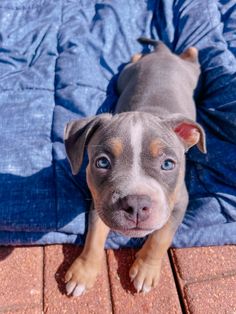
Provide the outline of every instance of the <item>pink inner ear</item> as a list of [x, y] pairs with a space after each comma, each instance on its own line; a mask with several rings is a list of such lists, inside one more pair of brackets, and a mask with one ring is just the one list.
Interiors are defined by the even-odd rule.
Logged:
[[195, 125], [184, 122], [180, 124], [174, 129], [174, 130], [177, 135], [184, 141], [186, 145], [190, 147], [194, 145], [198, 142], [200, 138], [200, 134], [198, 129], [197, 129]]

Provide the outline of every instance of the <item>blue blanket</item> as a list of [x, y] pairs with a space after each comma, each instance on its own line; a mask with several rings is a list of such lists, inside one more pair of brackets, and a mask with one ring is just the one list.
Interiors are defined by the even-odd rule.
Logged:
[[[91, 199], [86, 183], [85, 176], [86, 159], [80, 174], [73, 178], [65, 153], [63, 142], [63, 130], [67, 121], [113, 110], [117, 100], [115, 85], [121, 66], [129, 61], [131, 56], [143, 48], [135, 41], [140, 35], [164, 41], [174, 52], [179, 53], [191, 46], [196, 46], [199, 50], [202, 74], [196, 96], [198, 120], [206, 130], [208, 154], [205, 156], [193, 148], [187, 155], [187, 169], [186, 180], [190, 196], [190, 203], [184, 220], [178, 230], [173, 242], [173, 246], [179, 247], [236, 243], [236, 39], [236, 1], [176, 0], [115, 0], [111, 1], [61, 0], [0, 0], [0, 225], [0, 245], [60, 243], [83, 243], [86, 230], [89, 206]], [[107, 247], [117, 248], [123, 246], [140, 246], [143, 239], [129, 239], [112, 232], [106, 243]]]

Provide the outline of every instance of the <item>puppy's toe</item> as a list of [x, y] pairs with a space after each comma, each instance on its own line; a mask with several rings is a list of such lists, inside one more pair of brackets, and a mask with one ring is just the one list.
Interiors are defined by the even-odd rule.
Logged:
[[138, 268], [136, 265], [136, 268], [134, 264], [130, 269], [129, 274], [129, 276], [131, 280], [131, 282], [134, 280], [138, 272]]
[[72, 277], [72, 272], [68, 270], [65, 276], [65, 283], [69, 282], [69, 281]]
[[143, 287], [143, 284], [142, 280], [141, 280], [137, 278], [135, 278], [133, 282], [133, 284], [135, 288], [138, 293], [142, 291]]
[[66, 289], [67, 295], [70, 295], [72, 293], [76, 286], [76, 282], [72, 281], [69, 281], [66, 285]]
[[145, 293], [147, 293], [151, 291], [152, 287], [150, 284], [146, 284], [144, 283], [142, 288], [142, 292]]
[[73, 292], [73, 296], [79, 296], [83, 294], [86, 290], [85, 286], [82, 284], [78, 284], [74, 290]]

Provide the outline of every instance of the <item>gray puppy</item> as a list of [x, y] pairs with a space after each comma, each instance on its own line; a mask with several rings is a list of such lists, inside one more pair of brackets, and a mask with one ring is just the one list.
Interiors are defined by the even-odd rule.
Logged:
[[93, 285], [100, 268], [104, 253], [104, 245], [110, 229], [117, 231], [129, 237], [143, 237], [148, 235], [146, 242], [137, 254], [129, 273], [137, 292], [147, 292], [157, 285], [159, 278], [162, 259], [170, 245], [177, 228], [182, 221], [188, 202], [188, 195], [184, 181], [185, 173], [185, 152], [191, 147], [196, 144], [202, 152], [206, 152], [204, 131], [199, 124], [195, 122], [196, 113], [193, 98], [193, 93], [198, 81], [200, 71], [197, 48], [189, 47], [185, 52], [178, 56], [172, 53], [163, 43], [141, 38], [139, 42], [154, 45], [154, 51], [146, 55], [138, 54], [133, 57], [131, 63], [124, 68], [119, 77], [117, 87], [120, 95], [117, 105], [115, 115], [106, 114], [73, 121], [67, 124], [65, 131], [65, 145], [67, 154], [73, 174], [77, 174], [81, 166], [85, 149], [88, 148], [89, 163], [86, 170], [87, 182], [93, 198], [88, 232], [85, 245], [81, 255], [77, 258], [68, 271], [65, 278], [67, 283], [67, 293], [76, 296], [80, 295]]

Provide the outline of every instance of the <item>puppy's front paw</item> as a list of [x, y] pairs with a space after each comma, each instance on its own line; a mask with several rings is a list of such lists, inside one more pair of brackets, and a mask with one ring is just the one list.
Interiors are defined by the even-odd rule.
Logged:
[[96, 280], [97, 274], [99, 273], [100, 265], [101, 263], [97, 261], [95, 264], [95, 262], [78, 257], [74, 262], [67, 272], [65, 276], [66, 287], [67, 295], [79, 296], [83, 294], [86, 290], [90, 289], [94, 284]]
[[161, 261], [158, 261], [155, 263], [150, 262], [146, 261], [140, 257], [137, 257], [135, 261], [131, 267], [129, 273], [130, 278], [137, 292], [141, 292], [145, 293], [149, 292], [152, 288], [156, 287], [159, 281], [161, 265]]

